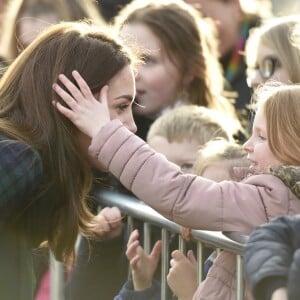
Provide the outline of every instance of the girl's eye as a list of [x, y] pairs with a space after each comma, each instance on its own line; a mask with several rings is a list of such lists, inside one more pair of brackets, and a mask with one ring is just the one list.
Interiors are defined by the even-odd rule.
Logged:
[[264, 141], [267, 139], [263, 136], [262, 135], [258, 135], [259, 139], [263, 140]]

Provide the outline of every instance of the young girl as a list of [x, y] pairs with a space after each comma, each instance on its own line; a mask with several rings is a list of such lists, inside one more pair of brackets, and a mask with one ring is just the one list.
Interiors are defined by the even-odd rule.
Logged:
[[[98, 159], [102, 166], [109, 170], [129, 189], [138, 197], [169, 219], [184, 226], [197, 229], [236, 232], [247, 235], [257, 226], [277, 216], [286, 214], [292, 215], [300, 212], [299, 192], [292, 183], [300, 179], [299, 156], [300, 134], [300, 86], [274, 86], [259, 94], [258, 107], [254, 121], [252, 135], [244, 146], [251, 164], [250, 171], [259, 175], [247, 176], [242, 182], [224, 181], [218, 183], [199, 176], [182, 174], [179, 168], [151, 149], [147, 144], [130, 132], [117, 120], [109, 121], [106, 96], [107, 88], [102, 89], [100, 101], [96, 101], [83, 78], [76, 72], [72, 74], [79, 87], [75, 86], [63, 74], [58, 78], [70, 93], [65, 92], [57, 83], [53, 88], [65, 100], [68, 108], [55, 101], [58, 110], [73, 122], [78, 128], [92, 139], [89, 152], [92, 157]], [[223, 252], [211, 268], [205, 281], [201, 283], [194, 296], [195, 299], [235, 299], [235, 260]], [[249, 291], [246, 290], [245, 299], [250, 299]]]
[[[137, 299], [150, 299], [150, 295], [155, 299], [160, 299], [160, 284], [153, 278], [153, 274], [158, 264], [161, 247], [161, 243], [157, 242], [148, 256], [144, 251], [139, 242], [139, 234], [136, 229], [131, 234], [127, 244], [127, 249], [126, 254], [132, 268], [132, 285], [134, 289], [130, 288], [130, 281], [124, 285], [120, 293], [114, 300], [126, 299], [131, 296]], [[233, 168], [237, 166], [245, 167], [249, 165], [246, 154], [241, 145], [235, 143], [224, 139], [217, 139], [207, 142], [199, 152], [197, 159], [193, 168], [193, 173], [208, 178], [217, 182], [224, 180], [236, 180]], [[192, 297], [197, 287], [197, 281], [196, 260], [191, 249], [188, 251], [186, 256], [178, 250], [172, 251], [171, 267], [167, 279], [170, 287], [175, 295], [180, 299], [188, 299], [188, 295]], [[205, 262], [204, 269], [206, 273], [217, 256], [215, 250]], [[190, 230], [184, 228], [182, 232], [185, 238], [190, 239]], [[204, 125], [199, 131], [199, 135], [204, 134], [206, 130]], [[193, 126], [184, 129], [189, 133]], [[172, 126], [176, 128], [177, 122]], [[180, 156], [185, 156], [183, 151]], [[150, 139], [149, 144], [153, 146]]]
[[[149, 145], [158, 152], [163, 154], [170, 161], [178, 165], [183, 173], [191, 173], [193, 165], [197, 157], [199, 149], [207, 142], [214, 138], [221, 137], [225, 140], [233, 140], [229, 133], [221, 125], [218, 118], [218, 114], [207, 108], [194, 105], [184, 105], [174, 109], [157, 118], [150, 128], [147, 138]], [[137, 229], [130, 234], [128, 241], [126, 254], [132, 270], [132, 281], [127, 282], [122, 288], [116, 299], [125, 299], [133, 297], [143, 299], [149, 299], [150, 295], [160, 298], [160, 289], [156, 280], [152, 281], [155, 273], [159, 259], [160, 249], [161, 242], [157, 241], [150, 256], [146, 256], [138, 241], [139, 233]], [[176, 240], [178, 235], [172, 234], [169, 241], [170, 250], [177, 249], [177, 244]], [[160, 233], [154, 236], [154, 240], [160, 239], [161, 235]], [[194, 248], [195, 244], [187, 246]]]
[[149, 127], [156, 118], [174, 107], [184, 104], [191, 104], [204, 106], [219, 111], [231, 121], [231, 130], [236, 133], [239, 128], [233, 105], [224, 97], [224, 81], [221, 67], [218, 61], [216, 37], [214, 35], [214, 27], [193, 8], [180, 0], [168, 0], [164, 1], [156, 0], [133, 0], [130, 4], [126, 5], [115, 19], [114, 24], [119, 31], [122, 38], [132, 47], [138, 49], [145, 62], [138, 67], [136, 78], [136, 103], [141, 105], [133, 105], [134, 115], [138, 129], [137, 134], [145, 139]]
[[[89, 212], [86, 201], [93, 181], [91, 164], [93, 159], [88, 158], [87, 149], [91, 139], [81, 132], [68, 120], [60, 115], [51, 103], [57, 98], [52, 89], [52, 84], [63, 71], [69, 74], [74, 69], [78, 69], [83, 75], [97, 98], [103, 86], [109, 84], [111, 88], [108, 97], [110, 118], [119, 118], [129, 130], [136, 132], [136, 127], [132, 117], [131, 107], [134, 96], [133, 62], [130, 55], [117, 38], [113, 39], [113, 32], [103, 33], [101, 28], [82, 23], [62, 23], [48, 29], [27, 47], [12, 64], [5, 73], [0, 82], [0, 157], [1, 161], [0, 208], [1, 273], [0, 299], [33, 299], [33, 290], [32, 249], [47, 241], [50, 249], [58, 260], [68, 261], [74, 255], [74, 245], [79, 232], [86, 236], [97, 238], [105, 228], [98, 228], [97, 223], [106, 224], [106, 213], [96, 218]], [[109, 224], [108, 232], [120, 224], [120, 220]]]
[[295, 15], [287, 16], [274, 18], [266, 22], [262, 25], [252, 30], [248, 40], [247, 39], [245, 51], [247, 66], [247, 80], [250, 87], [255, 88], [268, 80], [279, 81], [287, 84], [300, 82], [300, 76], [299, 72], [300, 64], [300, 53], [298, 47], [291, 41], [291, 34], [293, 27], [299, 23], [299, 16]]

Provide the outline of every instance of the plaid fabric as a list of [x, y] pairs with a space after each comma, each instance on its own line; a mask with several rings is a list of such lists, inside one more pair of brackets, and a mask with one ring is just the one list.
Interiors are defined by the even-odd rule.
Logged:
[[0, 212], [0, 226], [7, 221], [8, 218], [17, 211], [19, 211], [26, 207], [26, 203], [25, 199], [29, 199], [32, 194], [37, 187], [41, 179], [43, 170], [42, 166], [42, 162], [38, 152], [28, 145], [15, 140], [8, 139], [0, 135]]

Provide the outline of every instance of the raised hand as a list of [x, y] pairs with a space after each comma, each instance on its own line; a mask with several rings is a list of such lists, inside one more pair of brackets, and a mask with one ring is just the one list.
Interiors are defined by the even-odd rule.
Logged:
[[186, 241], [190, 241], [192, 238], [191, 229], [187, 227], [181, 226], [180, 228], [180, 232], [182, 236]]
[[93, 223], [95, 224], [94, 231], [97, 237], [103, 238], [107, 239], [116, 237], [120, 235], [122, 231], [123, 224], [122, 223], [122, 218], [120, 210], [116, 207], [104, 207], [94, 218]]
[[59, 79], [61, 82], [70, 93], [68, 93], [56, 83], [52, 85], [54, 90], [68, 106], [68, 108], [58, 102], [54, 102], [54, 104], [58, 110], [74, 124], [80, 130], [91, 138], [95, 136], [99, 131], [110, 119], [109, 111], [107, 103], [107, 96], [108, 86], [105, 86], [101, 89], [99, 99], [95, 99], [95, 98], [86, 82], [77, 71], [73, 71], [72, 75], [79, 87], [75, 86], [64, 74], [59, 75]]
[[141, 246], [139, 240], [139, 234], [138, 230], [134, 230], [130, 235], [127, 245], [126, 255], [129, 261], [130, 265], [132, 269], [132, 277], [133, 281], [134, 289], [138, 291], [151, 287], [154, 274], [158, 264], [160, 258], [161, 248], [161, 241], [157, 241], [154, 246], [150, 254], [151, 255], [147, 255], [144, 250]]
[[197, 288], [197, 277], [196, 260], [191, 250], [189, 250], [186, 257], [182, 252], [178, 251], [180, 250], [176, 250], [172, 252], [172, 258], [170, 262], [171, 267], [167, 276], [167, 280], [168, 284], [173, 292], [178, 298], [180, 300], [187, 300], [192, 299], [195, 292]]

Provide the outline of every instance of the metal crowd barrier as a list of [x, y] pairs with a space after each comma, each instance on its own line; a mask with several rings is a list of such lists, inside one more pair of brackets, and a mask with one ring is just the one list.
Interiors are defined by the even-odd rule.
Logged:
[[[167, 300], [168, 288], [166, 280], [169, 268], [169, 233], [180, 233], [180, 226], [164, 217], [147, 205], [134, 197], [109, 191], [100, 190], [96, 192], [97, 200], [100, 206], [117, 206], [127, 217], [127, 225], [130, 231], [133, 230], [133, 221], [136, 219], [143, 222], [144, 237], [143, 244], [145, 251], [149, 253], [151, 243], [150, 236], [152, 225], [161, 228], [162, 249], [161, 266], [161, 300]], [[216, 249], [217, 253], [223, 250], [236, 254], [236, 300], [242, 300], [244, 296], [243, 265], [243, 261], [244, 245], [248, 237], [234, 233], [227, 233], [199, 230], [191, 230], [192, 239], [197, 243], [197, 258], [198, 264], [197, 268], [198, 274], [198, 283], [204, 279], [204, 247], [208, 246]], [[64, 282], [63, 269], [62, 265], [51, 256], [50, 259], [51, 281], [51, 300], [63, 300], [63, 292]], [[185, 251], [186, 244], [183, 238], [179, 235], [179, 241], [178, 250]]]

